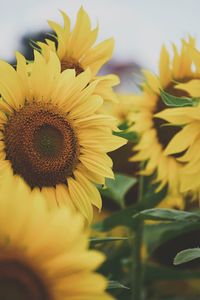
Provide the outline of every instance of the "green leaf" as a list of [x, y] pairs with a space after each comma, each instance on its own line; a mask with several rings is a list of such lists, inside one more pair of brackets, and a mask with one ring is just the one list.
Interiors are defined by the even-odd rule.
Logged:
[[150, 263], [146, 265], [145, 280], [149, 281], [147, 282], [156, 281], [154, 282], [165, 280], [171, 280], [169, 281], [178, 280], [196, 279], [200, 279], [200, 273], [199, 271], [187, 270], [182, 270], [170, 267], [171, 268], [167, 267], [161, 266]]
[[109, 280], [107, 289], [129, 289], [129, 288], [120, 283], [116, 281], [110, 281]]
[[164, 222], [159, 224], [156, 223], [152, 224], [146, 224], [144, 230], [144, 241], [148, 248], [148, 252], [151, 253], [158, 247], [164, 243], [168, 241], [177, 237], [195, 230], [198, 230], [200, 227], [200, 221], [194, 222], [187, 221], [181, 220], [183, 221]]
[[175, 256], [174, 261], [174, 265], [178, 265], [191, 261], [195, 259], [200, 258], [200, 248], [191, 248], [193, 249], [188, 249], [181, 251]]
[[158, 187], [158, 184], [152, 184], [152, 181], [153, 179], [150, 175], [149, 177], [145, 177], [143, 178], [144, 182], [143, 185], [145, 189], [143, 196], [140, 203], [140, 207], [141, 207], [140, 211], [145, 209], [149, 209], [154, 207], [158, 205], [166, 196], [167, 192], [167, 186], [166, 186], [161, 190], [158, 192], [156, 191]]
[[125, 226], [132, 228], [135, 228], [135, 225], [137, 220], [133, 219], [133, 215], [138, 213], [146, 208], [151, 208], [158, 204], [161, 200], [163, 200], [166, 194], [166, 188], [157, 193], [156, 194], [155, 189], [158, 187], [155, 185], [150, 185], [149, 180], [145, 180], [144, 186], [151, 187], [146, 192], [143, 199], [142, 200], [139, 204], [132, 205], [127, 208], [112, 214], [112, 215], [101, 221], [97, 223], [92, 225], [94, 229], [94, 230], [101, 231], [108, 231], [115, 227], [120, 225]]
[[128, 240], [128, 237], [105, 237], [101, 238], [95, 237], [93, 239], [93, 237], [89, 239], [91, 245], [93, 246], [97, 244], [102, 243], [117, 241], [122, 240]]
[[131, 206], [118, 212], [114, 213], [107, 218], [102, 221], [99, 222], [92, 225], [92, 228], [97, 231], [108, 231], [112, 229], [117, 226], [123, 226], [132, 227], [134, 223], [134, 221], [132, 217], [133, 214], [138, 213], [138, 208], [137, 210], [136, 206]]
[[111, 179], [107, 179], [106, 182], [106, 189], [101, 189], [100, 191], [103, 197], [104, 196], [105, 197], [113, 200], [123, 208], [125, 207], [125, 196], [128, 191], [132, 186], [136, 184], [137, 180], [135, 177], [133, 177], [117, 173], [115, 175], [115, 180]]
[[192, 106], [196, 106], [199, 102], [199, 98], [180, 97], [178, 97], [171, 95], [165, 91], [161, 89], [160, 90], [160, 94], [162, 99], [166, 106], [173, 107], [179, 107]]
[[191, 212], [181, 211], [173, 209], [166, 209], [152, 208], [154, 209], [150, 209], [144, 210], [133, 216], [133, 218], [136, 218], [141, 217], [144, 219], [148, 220], [167, 221], [186, 221], [193, 222], [200, 221], [200, 214]]
[[113, 132], [114, 135], [124, 138], [129, 141], [133, 143], [137, 143], [139, 139], [137, 133], [135, 132], [131, 132], [127, 130], [123, 130], [125, 131], [115, 132]]

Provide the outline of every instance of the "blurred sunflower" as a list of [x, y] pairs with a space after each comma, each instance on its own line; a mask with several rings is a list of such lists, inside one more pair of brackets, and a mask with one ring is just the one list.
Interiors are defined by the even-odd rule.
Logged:
[[1, 137], [0, 144], [1, 150], [0, 157], [2, 166], [11, 170], [11, 176], [16, 175], [15, 177], [25, 181], [31, 192], [33, 190], [46, 196], [48, 204], [55, 207], [64, 203], [76, 208], [91, 222], [93, 214], [92, 204], [101, 209], [102, 203], [100, 195], [94, 183], [104, 184], [106, 177], [113, 178], [112, 161], [105, 153], [116, 149], [127, 142], [123, 139], [112, 135], [112, 130], [116, 128], [114, 118], [96, 113], [101, 106], [103, 101], [101, 97], [95, 94], [94, 91], [97, 81], [90, 83], [91, 72], [87, 70], [76, 76], [75, 70], [68, 70], [61, 72], [60, 62], [56, 54], [51, 52], [47, 62], [39, 52], [35, 51], [35, 59], [31, 67], [31, 73], [27, 75], [27, 67], [25, 59], [21, 54], [17, 53], [17, 66], [16, 70], [4, 61], [0, 61], [0, 93], [3, 98], [0, 102], [0, 117]]
[[134, 105], [134, 95], [130, 94], [131, 95], [119, 94], [117, 95], [118, 101], [117, 103], [111, 103], [107, 102], [105, 106], [104, 104], [104, 111], [115, 117], [118, 121], [119, 124], [122, 124], [128, 122], [129, 116], [129, 115], [133, 109]]
[[[180, 131], [176, 134], [170, 142], [165, 150], [166, 155], [179, 155], [178, 161], [184, 164], [181, 174], [181, 190], [183, 193], [192, 192], [199, 198], [200, 188], [199, 176], [200, 168], [200, 156], [199, 152], [200, 138], [200, 105], [198, 104], [194, 107], [182, 107], [170, 109], [166, 109], [166, 110], [157, 114], [157, 117], [161, 118], [167, 122], [171, 122], [169, 123], [180, 127]], [[185, 82], [177, 84], [176, 87], [178, 89], [182, 92], [187, 94], [189, 97], [200, 98], [200, 52], [196, 49], [191, 47], [191, 52], [198, 76]]]
[[[178, 52], [177, 47], [173, 44], [173, 59], [171, 60], [168, 52], [165, 47], [162, 48], [159, 66], [160, 73], [158, 77], [148, 71], [144, 71], [144, 75], [146, 80], [142, 86], [143, 92], [139, 95], [135, 95], [134, 102], [135, 112], [130, 115], [130, 120], [133, 124], [131, 129], [140, 135], [140, 141], [133, 149], [135, 153], [131, 159], [131, 161], [146, 161], [146, 165], [140, 174], [149, 175], [155, 174], [155, 182], [159, 182], [158, 191], [167, 185], [168, 187], [168, 194], [179, 197], [180, 179], [180, 174], [182, 171], [182, 164], [175, 155], [170, 155], [164, 151], [175, 134], [180, 131], [180, 127], [176, 126], [168, 126], [168, 122], [157, 118], [156, 115], [166, 109], [167, 107], [162, 100], [160, 93], [160, 88], [175, 96], [187, 96], [188, 93], [176, 87], [176, 82], [187, 82], [193, 78], [197, 78], [198, 72], [194, 71], [192, 67], [193, 61], [191, 54], [190, 47], [194, 47], [195, 42], [194, 39], [190, 38], [188, 43], [183, 40], [180, 53]], [[177, 203], [181, 203], [182, 201], [178, 199]]]
[[[81, 73], [88, 68], [90, 68], [92, 75], [91, 80], [96, 80], [95, 76], [103, 65], [111, 59], [114, 47], [114, 40], [111, 38], [106, 40], [95, 46], [94, 45], [96, 41], [98, 33], [98, 26], [94, 29], [92, 29], [90, 19], [85, 10], [81, 7], [78, 12], [75, 26], [73, 30], [70, 29], [70, 19], [62, 10], [61, 12], [64, 23], [63, 27], [59, 24], [52, 21], [48, 21], [49, 25], [56, 35], [55, 37], [56, 43], [49, 39], [46, 39], [46, 44], [41, 42], [37, 42], [37, 45], [42, 49], [42, 53], [46, 56], [49, 47], [52, 51], [56, 52], [61, 62], [61, 67], [62, 71], [68, 69], [75, 69], [77, 75]], [[110, 74], [103, 76], [98, 76], [99, 81], [94, 92], [101, 96], [105, 100], [117, 102], [117, 97], [113, 91], [112, 87], [119, 84], [119, 79], [116, 75]]]
[[3, 182], [0, 192], [1, 197], [0, 202], [0, 299], [9, 300], [57, 300], [70, 299], [91, 300], [96, 299], [109, 300], [114, 299], [105, 292], [107, 283], [105, 278], [93, 271], [104, 261], [104, 256], [100, 253], [96, 251], [88, 250], [88, 236], [84, 229], [84, 220], [80, 215], [74, 214], [66, 207], [59, 208], [50, 214], [47, 210], [46, 204], [43, 197], [37, 193], [30, 194], [24, 182], [20, 181], [15, 185], [14, 177], [8, 177], [4, 174]]

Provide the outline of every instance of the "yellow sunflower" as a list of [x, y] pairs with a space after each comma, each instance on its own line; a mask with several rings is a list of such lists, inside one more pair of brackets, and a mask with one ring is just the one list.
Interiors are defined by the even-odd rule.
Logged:
[[27, 68], [25, 59], [21, 54], [17, 53], [17, 66], [16, 70], [4, 61], [0, 61], [0, 93], [3, 98], [0, 102], [0, 165], [12, 170], [12, 174], [26, 182], [29, 189], [45, 195], [50, 206], [56, 206], [64, 203], [76, 208], [91, 222], [93, 214], [92, 204], [101, 209], [101, 197], [94, 183], [105, 184], [105, 177], [113, 178], [112, 161], [106, 153], [112, 151], [126, 143], [124, 139], [112, 135], [112, 130], [116, 128], [114, 118], [96, 112], [101, 106], [103, 102], [102, 98], [93, 92], [98, 81], [90, 82], [91, 72], [87, 70], [76, 76], [75, 70], [66, 70], [61, 73], [60, 61], [55, 53], [51, 52], [48, 61], [39, 53], [35, 50], [35, 59], [31, 67], [31, 73], [27, 75]]
[[[92, 75], [91, 80], [96, 80], [95, 76], [103, 65], [111, 59], [114, 47], [114, 40], [111, 38], [106, 40], [95, 46], [94, 45], [96, 41], [98, 33], [98, 26], [92, 30], [90, 19], [85, 10], [81, 7], [78, 12], [75, 27], [71, 31], [70, 24], [70, 20], [65, 12], [61, 11], [64, 23], [64, 27], [52, 21], [48, 21], [49, 25], [56, 35], [56, 43], [49, 39], [46, 39], [46, 44], [41, 42], [37, 42], [41, 49], [43, 54], [47, 56], [47, 45], [52, 51], [56, 52], [61, 62], [61, 67], [62, 71], [68, 69], [75, 69], [77, 75], [81, 73], [88, 68], [90, 68]], [[99, 81], [94, 91], [99, 95], [105, 100], [117, 102], [117, 98], [112, 88], [119, 83], [119, 79], [116, 75], [110, 74], [103, 76], [98, 76]]]
[[118, 121], [119, 124], [122, 124], [128, 121], [129, 117], [130, 114], [133, 109], [134, 105], [134, 95], [130, 94], [131, 95], [119, 94], [117, 95], [118, 101], [117, 103], [111, 103], [107, 102], [105, 106], [104, 104], [104, 111], [115, 117]]
[[114, 299], [105, 292], [107, 284], [106, 279], [94, 271], [105, 259], [101, 253], [92, 250], [88, 250], [88, 235], [84, 228], [84, 219], [79, 215], [73, 213], [66, 207], [59, 208], [55, 211], [51, 213], [47, 210], [46, 204], [43, 197], [37, 193], [30, 194], [25, 182], [19, 180], [17, 186], [13, 177], [8, 176], [4, 173], [0, 190], [1, 199], [0, 200], [0, 299], [5, 300], [62, 300], [66, 299], [77, 300], [101, 300], [109, 300]]
[[135, 153], [130, 161], [147, 161], [144, 169], [141, 173], [145, 175], [155, 174], [155, 181], [160, 183], [158, 189], [158, 190], [167, 185], [168, 187], [168, 194], [175, 196], [179, 196], [180, 188], [180, 174], [182, 171], [182, 164], [175, 155], [169, 155], [165, 151], [168, 144], [175, 134], [180, 131], [180, 127], [174, 126], [165, 126], [169, 123], [154, 116], [166, 109], [167, 107], [162, 100], [160, 94], [160, 88], [171, 94], [177, 96], [184, 96], [188, 94], [180, 89], [175, 88], [176, 82], [188, 82], [191, 78], [195, 78], [199, 75], [192, 67], [193, 62], [189, 48], [194, 45], [195, 41], [190, 37], [188, 44], [183, 39], [180, 54], [174, 44], [173, 46], [173, 58], [171, 60], [168, 52], [165, 47], [162, 48], [159, 66], [159, 78], [150, 72], [145, 71], [144, 74], [146, 80], [142, 86], [143, 90], [142, 94], [134, 96], [134, 102], [135, 112], [131, 114], [130, 121], [133, 122], [132, 130], [138, 133], [140, 137], [140, 141], [134, 148]]
[[[200, 194], [200, 182], [199, 178], [200, 166], [200, 156], [199, 152], [200, 140], [200, 104], [194, 107], [182, 107], [164, 110], [164, 111], [157, 114], [157, 117], [161, 118], [171, 124], [176, 125], [180, 127], [180, 131], [176, 134], [170, 142], [165, 150], [166, 155], [171, 155], [178, 154], [179, 156], [178, 160], [184, 164], [181, 174], [181, 189], [182, 193], [193, 192], [198, 198]], [[177, 84], [176, 88], [186, 93], [191, 97], [200, 98], [200, 53], [197, 49], [191, 48], [191, 52], [194, 63], [196, 67], [196, 72], [198, 75], [197, 77], [186, 82]]]

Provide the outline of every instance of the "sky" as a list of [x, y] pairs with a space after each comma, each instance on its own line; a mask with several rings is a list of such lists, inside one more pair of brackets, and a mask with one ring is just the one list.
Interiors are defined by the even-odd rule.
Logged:
[[100, 30], [99, 41], [112, 36], [115, 38], [116, 44], [114, 55], [114, 59], [124, 62], [136, 61], [143, 67], [156, 71], [159, 57], [159, 53], [163, 43], [170, 48], [172, 41], [180, 45], [180, 39], [186, 37], [190, 34], [196, 37], [200, 46], [200, 1], [196, 0], [96, 0], [0, 0], [1, 7], [0, 20], [0, 34], [1, 38], [0, 53], [0, 59], [11, 60], [15, 54], [15, 50], [20, 50], [20, 39], [28, 32], [32, 33], [43, 30], [48, 30], [47, 19], [61, 22], [61, 17], [58, 9], [65, 10], [74, 22], [77, 11], [81, 5], [86, 9], [90, 16], [94, 26], [99, 23]]

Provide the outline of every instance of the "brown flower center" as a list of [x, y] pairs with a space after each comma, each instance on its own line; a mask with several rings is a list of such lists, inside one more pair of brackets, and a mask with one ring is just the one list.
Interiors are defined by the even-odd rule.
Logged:
[[[158, 118], [153, 118], [154, 126], [156, 129], [157, 133], [157, 137], [159, 141], [159, 142], [163, 147], [164, 150], [168, 144], [175, 135], [176, 134], [181, 130], [181, 127], [179, 126], [167, 126], [170, 124], [166, 121]], [[170, 83], [165, 89], [166, 92], [174, 96], [181, 97], [185, 96], [187, 97], [189, 96], [188, 93], [182, 90], [177, 89], [174, 87], [174, 83]], [[169, 108], [162, 100], [160, 96], [158, 99], [156, 108], [154, 112], [155, 114], [164, 110], [165, 109]]]
[[50, 104], [32, 103], [26, 105], [18, 111], [13, 114], [8, 121], [5, 127], [4, 134], [6, 157], [11, 163], [14, 173], [22, 176], [31, 188], [37, 187], [41, 188], [43, 187], [54, 186], [60, 183], [66, 183], [67, 177], [72, 175], [74, 169], [78, 161], [79, 148], [77, 139], [74, 130], [61, 112], [54, 106]]
[[74, 59], [73, 58], [69, 58], [67, 59], [63, 59], [61, 62], [61, 71], [63, 71], [67, 69], [75, 69], [76, 75], [78, 75], [83, 72], [84, 72], [84, 70], [80, 63]]
[[23, 263], [19, 261], [10, 259], [0, 259], [0, 299], [5, 300], [51, 300], [52, 298], [45, 284], [39, 276], [30, 267]]

